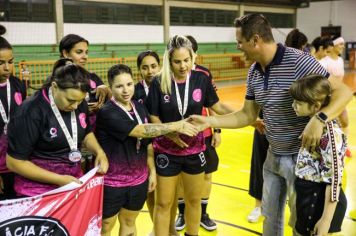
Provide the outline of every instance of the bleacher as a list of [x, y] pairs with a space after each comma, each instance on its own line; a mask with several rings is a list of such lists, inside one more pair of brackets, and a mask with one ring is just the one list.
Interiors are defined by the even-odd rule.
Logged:
[[[163, 55], [165, 45], [161, 44], [154, 44], [106, 45], [89, 45], [90, 57], [86, 66], [89, 71], [94, 72], [107, 84], [107, 71], [113, 65], [119, 63], [123, 63], [131, 67], [136, 81], [141, 79], [136, 64], [136, 56], [141, 52], [145, 50], [155, 50], [159, 55]], [[248, 71], [248, 66], [241, 53], [237, 52], [235, 44], [231, 43], [221, 43], [217, 44], [203, 44], [199, 45], [197, 63], [207, 67], [211, 72], [215, 81], [234, 80], [238, 80], [245, 79]], [[39, 88], [51, 73], [53, 64], [59, 57], [58, 46], [42, 45], [43, 46], [31, 45], [24, 46], [14, 46], [14, 55], [17, 62], [15, 72], [20, 78], [28, 81], [29, 94], [33, 93], [33, 88]]]

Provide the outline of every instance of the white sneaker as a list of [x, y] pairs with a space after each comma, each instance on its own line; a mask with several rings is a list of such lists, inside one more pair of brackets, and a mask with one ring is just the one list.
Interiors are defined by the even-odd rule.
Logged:
[[259, 222], [258, 221], [261, 216], [261, 207], [257, 207], [253, 209], [250, 213], [247, 218], [248, 222], [253, 223]]

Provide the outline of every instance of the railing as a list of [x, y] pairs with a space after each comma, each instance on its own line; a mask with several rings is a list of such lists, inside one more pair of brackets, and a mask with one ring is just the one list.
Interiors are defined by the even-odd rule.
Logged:
[[[248, 71], [247, 65], [242, 58], [242, 54], [235, 53], [237, 54], [215, 54], [199, 55], [197, 59], [197, 63], [207, 67], [211, 72], [215, 81], [228, 80], [234, 80], [245, 79]], [[34, 91], [32, 90], [40, 88], [52, 72], [53, 65], [55, 61], [53, 59], [48, 61], [20, 61], [18, 70], [20, 79], [27, 81], [28, 89], [28, 94], [31, 95]], [[107, 85], [107, 72], [110, 67], [115, 64], [122, 63], [128, 65], [132, 70], [134, 78], [136, 81], [140, 80], [140, 75], [136, 63], [136, 57], [129, 57], [125, 58], [107, 58], [89, 59], [85, 69], [96, 73]]]

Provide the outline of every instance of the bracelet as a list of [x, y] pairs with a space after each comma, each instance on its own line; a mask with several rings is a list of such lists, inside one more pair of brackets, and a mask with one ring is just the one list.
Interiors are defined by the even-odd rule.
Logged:
[[221, 129], [216, 128], [216, 129], [213, 130], [215, 134], [216, 133], [221, 133]]

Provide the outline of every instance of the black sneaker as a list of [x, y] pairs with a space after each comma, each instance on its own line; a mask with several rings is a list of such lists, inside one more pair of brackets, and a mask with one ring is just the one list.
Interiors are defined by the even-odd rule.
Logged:
[[209, 231], [212, 231], [217, 229], [217, 227], [216, 223], [212, 220], [210, 218], [208, 214], [202, 214], [200, 224], [203, 228]]
[[184, 229], [185, 228], [185, 224], [184, 215], [182, 214], [178, 214], [178, 216], [175, 223], [175, 229], [178, 231], [180, 231]]

